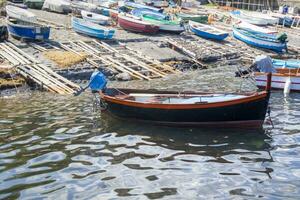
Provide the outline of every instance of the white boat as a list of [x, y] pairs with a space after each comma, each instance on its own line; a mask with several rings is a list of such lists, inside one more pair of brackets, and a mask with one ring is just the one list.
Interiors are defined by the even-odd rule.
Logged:
[[20, 20], [35, 23], [37, 20], [37, 18], [35, 14], [27, 10], [23, 9], [19, 7], [16, 7], [11, 5], [7, 5], [6, 8], [7, 16], [11, 17], [9, 18], [14, 18]]
[[106, 25], [110, 24], [110, 17], [105, 16], [100, 14], [95, 13], [83, 10], [82, 9], [81, 14], [82, 18], [86, 20], [97, 24]]
[[232, 11], [230, 14], [230, 16], [234, 19], [238, 21], [242, 21], [247, 22], [251, 24], [258, 25], [266, 25], [270, 24], [271, 25], [276, 24], [278, 23], [278, 19], [270, 16], [267, 14], [265, 14], [257, 12], [248, 12], [236, 11]]
[[277, 34], [278, 32], [279, 31], [269, 29], [262, 27], [254, 25], [244, 21], [241, 21], [239, 22], [233, 25], [235, 26], [233, 27], [245, 29], [248, 30], [250, 30], [266, 34]]
[[[292, 91], [296, 91], [300, 92], [300, 75], [294, 73], [290, 74], [277, 73], [273, 73], [272, 76], [271, 88], [276, 89], [280, 89], [284, 90], [287, 86]], [[267, 83], [267, 74], [265, 73], [259, 72], [255, 72], [254, 76], [255, 76], [256, 85], [259, 87], [265, 87]]]
[[70, 2], [63, 0], [45, 0], [45, 1], [42, 8], [44, 10], [56, 12], [61, 13], [67, 13], [71, 12], [71, 7], [70, 9], [71, 5]]

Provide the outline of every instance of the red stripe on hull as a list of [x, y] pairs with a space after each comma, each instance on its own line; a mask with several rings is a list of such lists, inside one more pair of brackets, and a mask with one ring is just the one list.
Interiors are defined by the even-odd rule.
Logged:
[[148, 25], [141, 23], [139, 23], [132, 21], [127, 20], [120, 17], [118, 17], [118, 22], [120, 26], [121, 27], [126, 30], [142, 33], [153, 34], [157, 33], [159, 29], [159, 27], [154, 25]]

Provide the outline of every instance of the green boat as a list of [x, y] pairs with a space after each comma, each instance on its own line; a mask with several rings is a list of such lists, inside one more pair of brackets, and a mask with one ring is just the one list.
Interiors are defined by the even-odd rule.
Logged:
[[44, 2], [44, 0], [24, 0], [24, 4], [28, 6], [29, 8], [36, 9], [42, 9]]
[[156, 17], [152, 15], [149, 15], [145, 14], [141, 16], [144, 22], [145, 21], [154, 24], [154, 25], [158, 25], [160, 30], [164, 31], [173, 32], [178, 32], [176, 33], [183, 32], [185, 30], [183, 25], [182, 25], [180, 20], [171, 20], [163, 19]]
[[182, 13], [177, 13], [176, 16], [180, 18], [184, 21], [186, 22], [191, 21], [193, 21], [201, 23], [207, 23], [208, 21], [208, 15], [197, 15]]

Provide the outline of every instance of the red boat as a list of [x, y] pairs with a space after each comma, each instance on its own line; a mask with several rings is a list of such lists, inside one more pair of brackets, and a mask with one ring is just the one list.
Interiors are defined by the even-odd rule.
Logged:
[[119, 14], [118, 17], [118, 22], [119, 26], [126, 30], [134, 32], [145, 33], [150, 34], [154, 34], [159, 31], [159, 26], [154, 25], [150, 23], [142, 21], [133, 16], [129, 15], [123, 15]]

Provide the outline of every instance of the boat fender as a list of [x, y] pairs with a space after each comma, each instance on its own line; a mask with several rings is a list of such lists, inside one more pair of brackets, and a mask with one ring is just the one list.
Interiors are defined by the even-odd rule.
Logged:
[[288, 95], [290, 93], [291, 85], [291, 79], [292, 78], [288, 77], [285, 83], [284, 90], [284, 95]]

